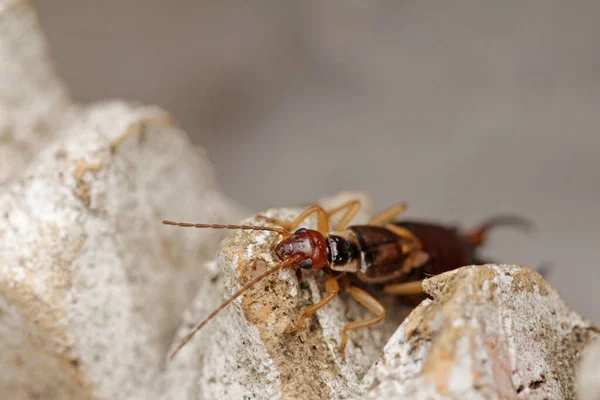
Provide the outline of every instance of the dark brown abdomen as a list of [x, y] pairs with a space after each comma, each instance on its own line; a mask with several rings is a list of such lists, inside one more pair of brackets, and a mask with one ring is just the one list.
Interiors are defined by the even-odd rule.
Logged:
[[[411, 281], [417, 281], [467, 265], [476, 264], [473, 253], [473, 249], [459, 231], [453, 228], [425, 222], [411, 221], [393, 223], [408, 230], [420, 240], [424, 250], [429, 256], [429, 260], [423, 266], [413, 269], [408, 273], [393, 278], [394, 272], [399, 272], [406, 258], [403, 254], [401, 246], [403, 239], [399, 237], [393, 232], [381, 227], [367, 226], [354, 226], [348, 227], [356, 236], [360, 250], [364, 256], [365, 264], [367, 268], [363, 270], [367, 278], [374, 279], [392, 276], [392, 279], [378, 282], [374, 285], [367, 280], [361, 279], [357, 276], [353, 276], [353, 281], [359, 285], [366, 285], [376, 290], [381, 289], [386, 285]], [[398, 296], [403, 303], [414, 306], [418, 304], [428, 296], [424, 295], [414, 295]]]
[[429, 254], [429, 260], [421, 270], [424, 278], [428, 275], [436, 275], [445, 272], [467, 265], [475, 263], [473, 256], [473, 249], [457, 229], [423, 222], [411, 221], [394, 222], [394, 224], [408, 230], [420, 240], [423, 246], [423, 251]]
[[[395, 224], [408, 230], [420, 240], [423, 246], [423, 251], [429, 254], [429, 259], [427, 263], [421, 267], [412, 270], [408, 275], [401, 279], [397, 280], [397, 283], [409, 281], [417, 281], [467, 265], [475, 264], [473, 249], [457, 229], [433, 224], [425, 222], [411, 221], [395, 222]], [[416, 295], [400, 296], [399, 298], [402, 303], [412, 306], [416, 306], [428, 296], [424, 295]]]

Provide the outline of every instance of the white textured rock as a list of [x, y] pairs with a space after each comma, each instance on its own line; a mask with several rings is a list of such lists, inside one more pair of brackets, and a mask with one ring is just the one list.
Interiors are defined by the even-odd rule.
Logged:
[[580, 400], [600, 400], [600, 341], [597, 340], [587, 348], [582, 355], [582, 359], [579, 367], [577, 383], [578, 383]]
[[158, 109], [115, 102], [73, 110], [55, 141], [45, 147], [28, 167], [4, 185], [0, 199], [0, 312], [1, 319], [0, 352], [3, 368], [0, 378], [0, 387], [15, 397], [38, 393], [48, 398], [83, 398], [92, 394], [108, 399], [149, 398], [145, 392], [156, 380], [160, 365], [183, 308], [193, 296], [203, 276], [198, 267], [213, 255], [223, 232], [171, 230], [160, 223], [163, 217], [221, 222], [235, 217], [235, 210], [216, 188], [210, 167], [190, 145], [183, 133], [171, 124], [168, 115]]
[[549, 287], [539, 274], [527, 268], [507, 265], [468, 266], [426, 280], [425, 287], [434, 300], [424, 302], [411, 313], [387, 344], [381, 357], [364, 379], [361, 398], [377, 399], [575, 399], [577, 391], [575, 377], [581, 351], [599, 336], [597, 328], [566, 306], [556, 291]]
[[35, 12], [29, 2], [16, 0], [0, 0], [0, 183], [24, 166], [44, 143], [51, 139], [69, 104], [69, 100], [65, 88], [55, 74], [53, 66], [50, 62], [46, 41], [39, 28]]
[[148, 399], [156, 393], [161, 365], [183, 309], [195, 293], [202, 278], [199, 266], [213, 256], [223, 233], [218, 231], [186, 232], [171, 230], [161, 224], [161, 218], [187, 218], [220, 222], [239, 218], [235, 207], [218, 192], [210, 165], [161, 109], [112, 101], [89, 106], [71, 106], [61, 83], [54, 74], [34, 11], [28, 2], [0, 1], [0, 398], [91, 399]]

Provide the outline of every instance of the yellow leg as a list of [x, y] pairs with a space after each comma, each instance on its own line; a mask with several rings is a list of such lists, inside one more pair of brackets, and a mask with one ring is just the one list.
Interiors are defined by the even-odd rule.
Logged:
[[293, 334], [297, 334], [302, 327], [304, 320], [312, 315], [321, 308], [328, 304], [332, 299], [338, 295], [339, 289], [339, 285], [337, 279], [332, 277], [328, 277], [326, 281], [326, 289], [328, 293], [327, 297], [323, 299], [315, 304], [305, 309], [292, 331]]
[[422, 294], [424, 291], [422, 285], [422, 281], [414, 281], [408, 282], [398, 284], [388, 285], [382, 290], [387, 293], [398, 295], [409, 295]]
[[369, 223], [371, 225], [375, 225], [380, 226], [388, 223], [397, 217], [397, 216], [405, 211], [407, 207], [406, 203], [399, 203], [379, 213], [372, 217]]
[[335, 228], [336, 231], [340, 231], [346, 229], [347, 227], [359, 211], [362, 205], [359, 200], [351, 200], [331, 210], [327, 211], [328, 218], [335, 214], [343, 210], [346, 210], [342, 218]]
[[382, 304], [377, 301], [373, 296], [361, 289], [355, 286], [349, 286], [346, 290], [352, 297], [362, 305], [377, 315], [376, 317], [371, 319], [352, 322], [346, 325], [343, 329], [341, 337], [341, 344], [339, 349], [342, 355], [342, 357], [345, 361], [345, 350], [347, 343], [347, 332], [349, 331], [371, 326], [376, 324], [384, 319], [386, 315], [386, 311]]
[[387, 224], [385, 228], [393, 232], [401, 238], [406, 241], [402, 243], [403, 251], [406, 253], [418, 249], [422, 249], [422, 243], [413, 233], [406, 229], [397, 225]]
[[286, 230], [292, 232], [305, 220], [313, 213], [317, 213], [317, 230], [322, 234], [326, 234], [329, 230], [329, 222], [327, 213], [321, 206], [315, 205], [310, 207], [303, 212], [296, 218], [293, 221], [289, 222], [277, 219], [270, 218], [262, 216], [258, 216], [257, 218], [263, 219], [269, 222], [280, 226]]

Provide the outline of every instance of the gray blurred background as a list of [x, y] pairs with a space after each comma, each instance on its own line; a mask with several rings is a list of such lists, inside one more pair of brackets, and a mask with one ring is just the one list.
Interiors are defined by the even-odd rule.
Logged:
[[535, 266], [544, 261], [554, 264], [549, 280], [573, 308], [600, 323], [598, 261], [600, 137], [600, 2], [544, 0], [490, 2], [474, 1], [254, 1], [129, 0], [94, 2], [71, 0], [35, 1], [40, 18], [50, 40], [60, 74], [70, 86], [74, 99], [85, 102], [117, 97], [157, 104], [172, 112], [196, 143], [207, 149], [226, 193], [255, 212], [273, 206], [301, 204], [343, 190], [368, 190], [380, 209], [402, 200], [410, 203], [407, 216], [437, 219], [468, 227], [496, 212], [517, 212], [535, 221], [540, 228], [534, 236], [502, 229], [492, 235], [487, 254], [503, 262]]

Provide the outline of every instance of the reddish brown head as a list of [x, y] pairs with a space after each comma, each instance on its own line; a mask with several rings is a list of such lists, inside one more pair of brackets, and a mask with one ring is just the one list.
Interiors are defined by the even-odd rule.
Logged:
[[323, 235], [318, 231], [303, 228], [296, 230], [293, 235], [279, 243], [275, 248], [275, 253], [278, 258], [283, 261], [295, 257], [300, 260], [297, 264], [304, 269], [320, 269], [324, 267], [328, 264], [327, 247], [327, 242]]

